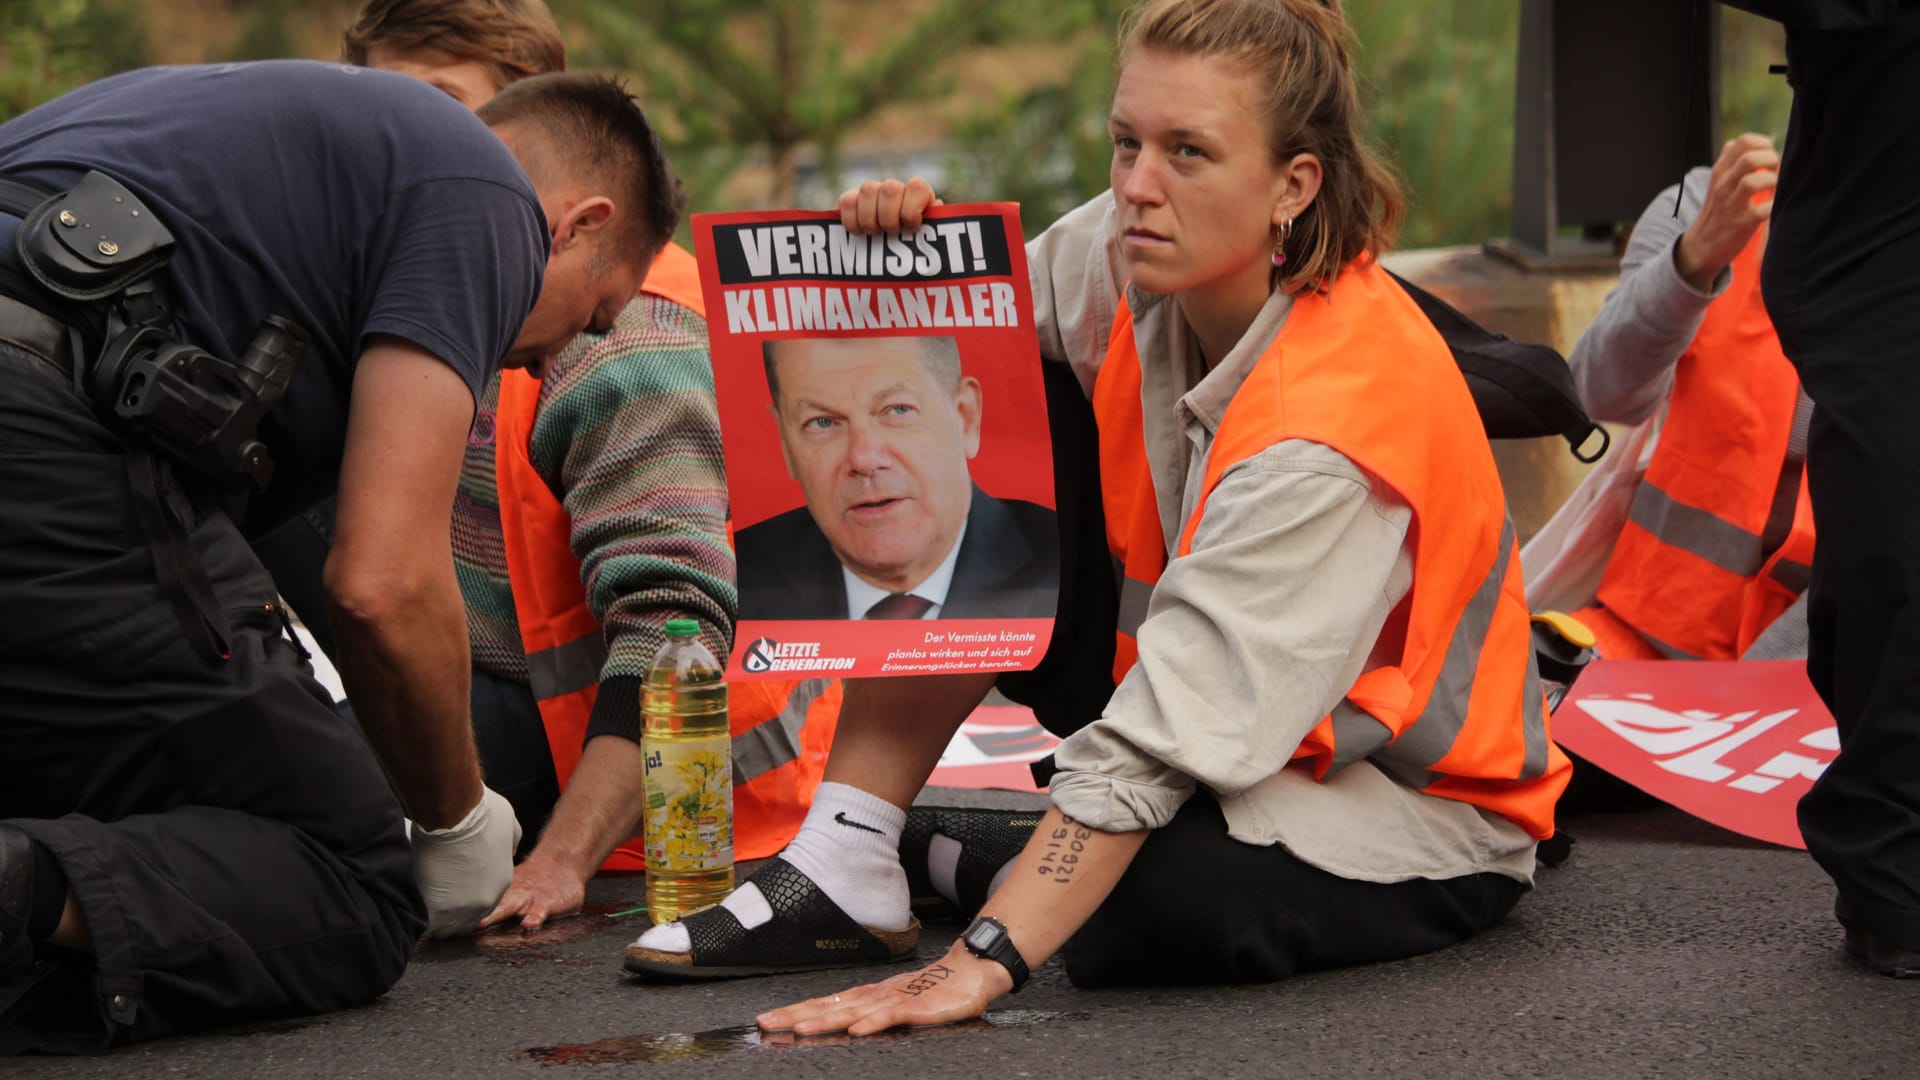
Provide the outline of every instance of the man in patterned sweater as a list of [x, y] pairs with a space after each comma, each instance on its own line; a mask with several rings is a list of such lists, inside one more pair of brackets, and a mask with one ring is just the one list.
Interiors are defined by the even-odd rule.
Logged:
[[[732, 553], [725, 534], [726, 492], [704, 317], [681, 300], [645, 290], [628, 305], [605, 337], [584, 336], [550, 362], [539, 381], [519, 372], [512, 386], [495, 377], [480, 403], [454, 506], [455, 567], [467, 605], [474, 674], [474, 724], [482, 759], [537, 845], [515, 870], [514, 883], [484, 926], [517, 915], [529, 929], [581, 905], [585, 881], [634, 833], [643, 810], [638, 687], [670, 617], [698, 619], [704, 644], [719, 656], [728, 652], [736, 604]], [[536, 607], [570, 586], [589, 614], [575, 637], [540, 639], [534, 626], [551, 622]], [[529, 514], [548, 527], [544, 544]]]

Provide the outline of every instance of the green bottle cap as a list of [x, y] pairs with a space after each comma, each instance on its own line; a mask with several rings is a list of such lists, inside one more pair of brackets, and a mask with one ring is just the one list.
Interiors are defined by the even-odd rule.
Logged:
[[665, 624], [665, 632], [668, 637], [698, 637], [700, 630], [700, 625], [697, 620], [689, 618], [676, 618], [668, 620]]

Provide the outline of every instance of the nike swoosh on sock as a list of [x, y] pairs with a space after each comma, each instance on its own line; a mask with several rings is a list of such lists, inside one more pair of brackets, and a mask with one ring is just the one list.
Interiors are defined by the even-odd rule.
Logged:
[[843, 811], [837, 811], [834, 816], [834, 820], [837, 824], [877, 834], [882, 834], [883, 830], [847, 819]]

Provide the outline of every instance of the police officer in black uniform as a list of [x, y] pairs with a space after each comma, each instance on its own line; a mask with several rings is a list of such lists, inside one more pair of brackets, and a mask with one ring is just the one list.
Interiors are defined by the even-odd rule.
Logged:
[[1847, 949], [1880, 975], [1920, 978], [1920, 497], [1920, 354], [1920, 31], [1920, 0], [1724, 0], [1786, 24], [1787, 79], [1794, 91], [1762, 276], [1763, 297], [1786, 354], [1816, 406], [1809, 432], [1807, 470], [1818, 541], [1808, 595], [1809, 679], [1834, 715], [1841, 751], [1798, 806], [1799, 825], [1809, 850], [1837, 885], [1836, 911]]
[[[0, 734], [0, 1051], [89, 1049], [202, 1025], [363, 1004], [396, 981], [420, 932], [460, 933], [485, 915], [508, 883], [517, 828], [507, 804], [482, 784], [468, 724], [466, 632], [447, 539], [451, 503], [476, 393], [497, 364], [537, 365], [579, 333], [608, 326], [677, 222], [682, 200], [643, 115], [618, 84], [583, 74], [526, 79], [477, 118], [441, 92], [406, 76], [297, 61], [145, 70], [100, 81], [0, 126]], [[326, 572], [334, 625], [365, 737], [338, 719], [289, 635], [272, 586], [245, 540], [338, 488], [338, 535]]]

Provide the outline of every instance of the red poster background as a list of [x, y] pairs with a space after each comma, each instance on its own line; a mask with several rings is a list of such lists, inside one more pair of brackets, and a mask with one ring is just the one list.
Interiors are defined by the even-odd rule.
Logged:
[[[1032, 301], [1016, 203], [946, 205], [928, 212], [928, 221], [990, 213], [1001, 217], [1008, 232], [1012, 274], [1023, 325], [1016, 327], [962, 327], [944, 331], [888, 330], [838, 331], [834, 336], [881, 337], [944, 333], [956, 337], [964, 373], [981, 380], [983, 407], [980, 452], [971, 463], [972, 478], [989, 494], [1053, 507], [1055, 498], [1050, 447], [1035, 332], [1031, 323]], [[735, 529], [744, 528], [803, 504], [801, 486], [788, 476], [783, 463], [761, 360], [761, 343], [766, 340], [823, 336], [817, 331], [735, 335], [726, 332], [724, 301], [709, 305], [713, 361]], [[710, 256], [714, 226], [737, 223], [838, 222], [834, 212], [778, 211], [694, 215], [694, 242], [700, 256], [703, 293], [716, 299], [723, 292], [716, 266]], [[795, 279], [778, 285], [839, 284], [831, 281]], [[960, 279], [954, 284], [1006, 279], [981, 277]]]
[[[1016, 203], [951, 204], [928, 211], [928, 222], [961, 217], [996, 216], [1005, 232], [1010, 275], [984, 274], [925, 284], [932, 287], [1004, 282], [1014, 288], [1019, 319], [1016, 326], [732, 333], [723, 295], [730, 290], [814, 285], [864, 288], [913, 286], [921, 283], [878, 279], [850, 282], [829, 278], [792, 278], [755, 285], [723, 285], [714, 252], [715, 227], [738, 224], [838, 223], [837, 212], [763, 211], [693, 215], [693, 230], [707, 312], [733, 528], [740, 530], [805, 504], [801, 487], [785, 470], [760, 350], [763, 341], [790, 338], [944, 335], [955, 338], [964, 373], [981, 381], [982, 423], [979, 453], [968, 463], [974, 482], [989, 495], [1056, 508], [1050, 440], [1029, 280]], [[925, 673], [887, 668], [892, 641], [920, 643], [919, 632], [854, 621], [743, 620], [737, 625], [728, 678], [808, 677], [815, 674], [845, 677]], [[946, 670], [1012, 670], [1030, 668], [1039, 662], [1051, 632], [1052, 619], [927, 620], [926, 629], [1036, 633], [1038, 647], [1013, 659], [997, 657], [976, 667]], [[774, 672], [745, 665], [742, 660], [756, 641], [818, 645], [816, 658], [853, 657], [853, 668]]]
[[1838, 750], [1837, 734], [1830, 715], [1807, 681], [1802, 661], [1722, 662], [1644, 661], [1595, 661], [1581, 675], [1553, 715], [1553, 736], [1563, 747], [1656, 798], [1723, 828], [1786, 846], [1804, 849], [1795, 814], [1797, 803]]

